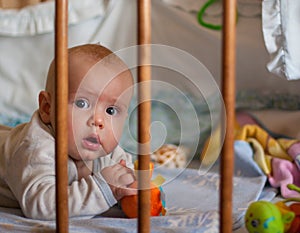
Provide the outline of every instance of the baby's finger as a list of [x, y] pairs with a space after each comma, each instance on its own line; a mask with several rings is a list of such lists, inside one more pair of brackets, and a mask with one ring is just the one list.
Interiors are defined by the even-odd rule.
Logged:
[[121, 167], [123, 168], [119, 168], [116, 173], [120, 177], [124, 175], [129, 174], [135, 179], [135, 175], [133, 170], [127, 167]]
[[124, 173], [132, 172], [133, 174], [133, 170], [127, 167], [125, 161], [123, 160], [125, 162], [119, 161], [121, 162], [112, 166], [112, 167], [116, 173], [123, 173], [126, 172]]
[[126, 188], [122, 190], [124, 191], [123, 192], [124, 196], [137, 195], [138, 191], [137, 188]]
[[117, 188], [115, 191], [115, 198], [118, 200], [122, 199], [124, 196], [128, 196], [135, 195], [137, 194], [137, 190], [134, 188]]
[[135, 181], [135, 177], [130, 173], [128, 173], [121, 175], [119, 178], [120, 186], [125, 187], [126, 187], [131, 184]]
[[126, 161], [123, 159], [121, 159], [119, 163], [121, 165], [125, 167], [126, 167]]

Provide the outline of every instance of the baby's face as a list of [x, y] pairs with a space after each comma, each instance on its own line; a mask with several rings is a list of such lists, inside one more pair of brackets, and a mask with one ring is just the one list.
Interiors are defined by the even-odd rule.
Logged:
[[68, 104], [69, 117], [68, 121], [69, 137], [69, 155], [75, 160], [93, 160], [97, 158], [111, 153], [117, 145], [122, 133], [123, 128], [126, 118], [132, 94], [132, 80], [131, 73], [127, 70], [120, 73], [120, 69], [105, 66], [101, 65], [89, 71], [90, 65], [88, 61], [80, 61], [80, 63], [70, 67], [69, 97]]

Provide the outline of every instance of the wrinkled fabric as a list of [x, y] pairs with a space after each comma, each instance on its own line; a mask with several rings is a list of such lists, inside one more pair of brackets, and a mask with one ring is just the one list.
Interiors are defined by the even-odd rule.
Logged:
[[[18, 10], [14, 9], [9, 10], [7, 9], [0, 9], [0, 35], [13, 36], [24, 36], [41, 34], [51, 32], [54, 30], [55, 14], [55, 5], [53, 1], [25, 7]], [[104, 16], [107, 7], [106, 0], [87, 0], [83, 1], [79, 0], [70, 0], [68, 10], [68, 21], [69, 25], [77, 24], [85, 20], [90, 19], [97, 16]]]
[[267, 66], [269, 71], [281, 77], [291, 80], [295, 80], [300, 78], [300, 48], [299, 44], [300, 38], [300, 13], [300, 1], [296, 0], [264, 0], [262, 6], [262, 17], [263, 33], [266, 47], [270, 55], [270, 60]]

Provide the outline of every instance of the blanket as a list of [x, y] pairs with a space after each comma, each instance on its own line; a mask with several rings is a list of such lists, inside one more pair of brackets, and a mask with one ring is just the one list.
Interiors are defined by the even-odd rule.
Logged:
[[[200, 170], [188, 168], [184, 169], [169, 169], [162, 167], [155, 167], [153, 175], [154, 177], [159, 174], [163, 176], [166, 180], [162, 186], [165, 194], [167, 211], [166, 216], [151, 217], [151, 232], [197, 232], [201, 233], [210, 232], [219, 232], [219, 177], [219, 164], [218, 162], [207, 172], [201, 172]], [[248, 143], [243, 141], [239, 141], [235, 143], [235, 162], [233, 202], [233, 229], [241, 227], [243, 223], [243, 217], [250, 202], [255, 201], [261, 198], [271, 200], [275, 194], [274, 190], [265, 190], [266, 177], [257, 165], [252, 159], [252, 150]], [[116, 206], [107, 214], [88, 219], [84, 218], [70, 219], [69, 224], [69, 231], [72, 232], [126, 232], [131, 233], [137, 231], [137, 220], [124, 218], [119, 207]], [[55, 232], [55, 221], [42, 221], [25, 218], [19, 209], [12, 209], [0, 208], [0, 232]]]
[[299, 198], [300, 194], [297, 190], [290, 190], [288, 186], [290, 184], [300, 187], [300, 142], [298, 139], [294, 139], [283, 137], [276, 137], [254, 121], [254, 122], [237, 127], [235, 136], [236, 140], [242, 140], [249, 143], [251, 146], [254, 154], [253, 159], [268, 178], [268, 180], [272, 187], [281, 189], [280, 190], [282, 197], [287, 198]]

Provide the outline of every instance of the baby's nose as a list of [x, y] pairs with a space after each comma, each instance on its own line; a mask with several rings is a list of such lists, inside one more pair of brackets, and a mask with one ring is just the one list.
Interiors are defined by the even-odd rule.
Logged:
[[98, 114], [95, 114], [94, 116], [90, 118], [90, 125], [97, 127], [99, 127], [101, 129], [105, 128], [104, 127], [104, 121], [102, 117]]
[[103, 119], [99, 117], [95, 117], [94, 123], [96, 127], [98, 127], [102, 129], [104, 127], [103, 120]]

